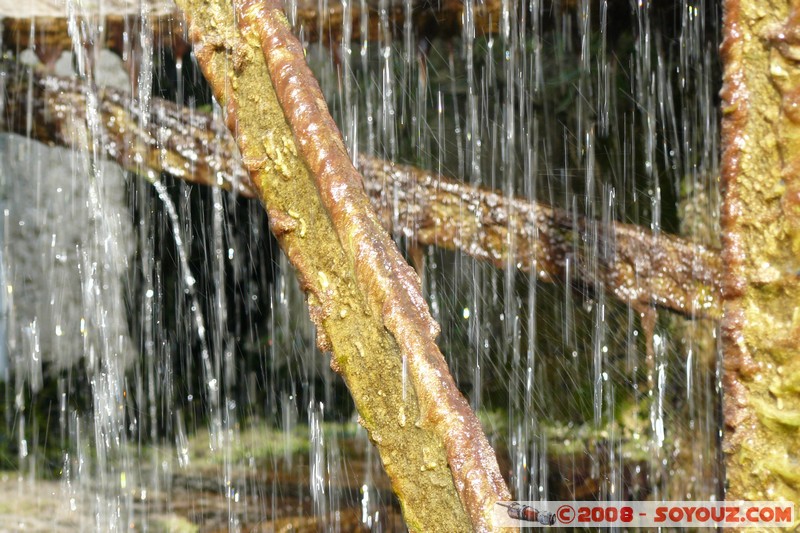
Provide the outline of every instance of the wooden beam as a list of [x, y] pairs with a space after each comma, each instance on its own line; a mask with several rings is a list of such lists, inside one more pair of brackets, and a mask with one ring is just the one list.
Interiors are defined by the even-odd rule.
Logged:
[[[623, 302], [642, 310], [651, 305], [690, 317], [719, 318], [721, 311], [721, 268], [718, 251], [669, 234], [655, 234], [638, 226], [616, 222], [603, 226], [542, 203], [520, 198], [509, 198], [497, 192], [468, 186], [459, 181], [424, 170], [363, 155], [356, 161], [364, 179], [364, 187], [385, 228], [420, 245], [456, 250], [503, 268], [509, 263], [545, 282], [574, 282], [598, 290], [606, 290]], [[149, 116], [143, 117], [135, 99], [111, 88], [100, 91], [99, 106], [106, 137], [103, 145], [107, 155], [132, 172], [166, 172], [186, 181], [231, 189], [244, 196], [256, 197], [235, 142], [223, 123], [207, 113], [183, 108], [157, 98], [150, 99]], [[56, 144], [72, 144], [69, 116], [85, 114], [85, 94], [78, 81], [43, 75], [33, 76], [33, 136]], [[9, 78], [7, 85], [7, 127], [22, 134], [26, 132], [28, 85], [26, 77]], [[585, 248], [589, 229], [598, 230], [608, 252], [597, 259], [597, 269], [589, 268], [589, 250]], [[571, 261], [575, 278], [567, 281], [567, 261]]]

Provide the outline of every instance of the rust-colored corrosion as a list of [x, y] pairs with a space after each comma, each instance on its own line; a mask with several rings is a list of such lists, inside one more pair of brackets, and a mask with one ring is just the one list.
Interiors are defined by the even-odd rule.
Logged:
[[378, 450], [412, 531], [493, 531], [491, 515], [496, 501], [510, 498], [492, 450], [474, 413], [456, 387], [434, 340], [439, 328], [429, 314], [416, 273], [408, 266], [372, 210], [357, 171], [351, 165], [339, 133], [329, 115], [317, 83], [304, 61], [303, 48], [293, 35], [279, 3], [256, 4], [187, 0], [179, 2], [189, 18], [191, 38], [197, 58], [216, 96], [226, 110], [228, 126], [234, 134], [254, 186], [267, 209], [272, 230], [295, 269], [307, 297], [311, 318], [317, 324], [320, 349], [332, 351], [332, 367], [342, 375], [352, 394], [362, 422]]
[[[317, 0], [298, 0], [294, 16], [295, 31], [305, 42], [340, 43], [346, 33], [355, 42], [367, 41], [374, 42], [401, 36], [408, 26], [419, 38], [447, 37], [460, 34], [463, 28], [465, 6], [462, 0], [443, 0], [439, 2], [414, 0], [408, 10], [403, 4], [391, 3], [383, 13], [374, 2], [348, 4], [334, 0], [327, 1], [325, 10], [320, 10]], [[45, 16], [17, 18], [10, 16], [4, 19], [2, 36], [4, 48], [23, 49], [33, 46], [44, 62], [50, 57], [72, 48], [72, 40], [69, 34], [66, 10], [62, 8]], [[110, 13], [103, 17], [102, 33], [91, 37], [98, 42], [86, 41], [87, 46], [98, 44], [121, 55], [140, 32], [139, 8], [127, 14]], [[169, 48], [182, 43], [184, 36], [183, 22], [178, 13], [166, 13], [159, 11], [152, 16], [150, 21], [155, 45]], [[502, 1], [488, 0], [472, 5], [471, 16], [475, 36], [497, 34], [502, 17]], [[345, 17], [349, 17], [349, 27], [345, 33]]]
[[[422, 38], [445, 37], [460, 34], [463, 28], [465, 7], [463, 0], [443, 0], [434, 2], [416, 0], [411, 2], [410, 10], [401, 3], [390, 3], [383, 14], [375, 2], [351, 3], [349, 11], [349, 31], [352, 41], [367, 41], [374, 42], [404, 35], [408, 14], [412, 17], [408, 26], [417, 36]], [[344, 33], [346, 12], [344, 2], [329, 2], [327, 10], [319, 11], [317, 2], [313, 0], [298, 1], [296, 16], [296, 26], [303, 39], [311, 42], [334, 43], [341, 42]], [[472, 8], [472, 17], [475, 35], [488, 35], [497, 33], [502, 19], [502, 2], [498, 0], [488, 0], [475, 4]]]
[[[509, 263], [526, 272], [533, 270], [541, 281], [565, 281], [568, 258], [574, 258], [575, 275], [586, 285], [604, 289], [640, 310], [652, 305], [690, 317], [718, 318], [721, 312], [719, 252], [666, 233], [655, 235], [642, 227], [614, 222], [607, 226], [593, 225], [611, 252], [598, 258], [597, 269], [588, 268], [587, 250], [582, 250], [592, 223], [548, 205], [469, 186], [452, 179], [412, 167], [361, 155], [357, 162], [364, 179], [364, 187], [386, 230], [407, 236], [420, 246], [432, 245], [460, 251], [503, 268]], [[190, 182], [233, 189], [242, 196], [255, 197], [235, 142], [225, 126], [205, 112], [182, 108], [161, 99], [151, 99], [149, 117], [142, 117], [135, 100], [117, 90], [105, 89], [99, 93], [100, 112], [107, 137], [104, 145], [107, 155], [134, 172], [163, 171]], [[75, 113], [82, 117], [86, 99], [79, 82], [46, 75], [34, 76], [34, 136], [41, 140], [69, 145], [71, 129], [65, 119]], [[7, 85], [9, 128], [25, 134], [27, 98], [27, 78], [10, 78]], [[514, 258], [508, 258], [508, 250], [514, 250]]]
[[[339, 0], [326, 0], [323, 10], [318, 0], [296, 0], [291, 16], [295, 34], [305, 43], [319, 42], [328, 45], [340, 44], [347, 35], [352, 42], [384, 42], [403, 37], [408, 30], [420, 41], [461, 35], [464, 30], [467, 6], [463, 0], [413, 0], [407, 5], [402, 2], [388, 2], [385, 7], [374, 1], [356, 2], [343, 2]], [[49, 51], [51, 55], [72, 48], [72, 40], [68, 33], [66, 11], [61, 2], [52, 2], [54, 9], [41, 11], [34, 18], [28, 14], [22, 17], [14, 12], [0, 12], [3, 18], [2, 43], [6, 49], [22, 49], [34, 46], [45, 62]], [[138, 18], [148, 1], [128, 2], [126, 11], [104, 5], [104, 17], [94, 16], [91, 25], [102, 25], [102, 31], [86, 44], [106, 47], [122, 55], [126, 46], [130, 47], [141, 30]], [[501, 33], [503, 20], [509, 17], [503, 10], [524, 7], [516, 4], [505, 4], [500, 0], [484, 0], [469, 3], [470, 34], [478, 37]], [[149, 24], [156, 47], [170, 48], [177, 44], [183, 44], [184, 32], [182, 17], [177, 13], [165, 8], [166, 3], [160, 3], [155, 11], [150, 8]], [[582, 4], [576, 0], [548, 0], [539, 5], [540, 12], [547, 17], [577, 9]], [[612, 0], [607, 7], [621, 10], [629, 8], [623, 0]]]
[[798, 47], [798, 1], [727, 0], [724, 5], [724, 38], [722, 49], [724, 67], [722, 139], [724, 148], [721, 174], [724, 190], [722, 217], [723, 239], [723, 315], [722, 328], [725, 398], [724, 403], [727, 497], [731, 499], [800, 501], [800, 449], [797, 445], [800, 422], [800, 229], [797, 207], [800, 126], [797, 113], [800, 70]]
[[279, 1], [235, 0], [234, 4], [239, 12], [239, 23], [244, 31], [258, 31], [271, 80], [301, 156], [316, 181], [317, 189], [348, 260], [352, 261], [358, 285], [376, 316], [380, 316], [396, 342], [418, 399], [422, 423], [429, 425], [443, 445], [456, 489], [475, 530], [489, 529], [495, 503], [510, 496], [495, 459], [477, 418], [455, 386], [446, 363], [435, 341], [440, 329], [430, 314], [421, 290], [419, 277], [404, 259], [393, 241], [382, 227], [364, 191], [362, 177], [352, 164], [337, 127], [329, 113], [321, 89], [306, 63], [302, 46], [292, 33]]

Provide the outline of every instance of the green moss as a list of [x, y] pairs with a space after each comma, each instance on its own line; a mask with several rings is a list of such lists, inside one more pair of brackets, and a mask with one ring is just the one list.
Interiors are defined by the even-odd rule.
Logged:
[[182, 516], [171, 514], [173, 515], [158, 515], [151, 517], [149, 524], [154, 533], [199, 533], [200, 527]]
[[800, 427], [800, 411], [782, 409], [765, 401], [752, 397], [751, 402], [755, 410], [762, 422], [771, 421], [776, 421], [783, 425], [793, 427]]
[[[228, 460], [235, 462], [246, 462], [253, 460], [258, 465], [270, 464], [275, 460], [290, 456], [304, 455], [310, 453], [309, 430], [308, 425], [298, 425], [288, 431], [270, 426], [265, 423], [256, 423], [238, 431], [226, 448], [225, 456], [212, 452], [208, 431], [204, 429], [189, 438], [188, 448], [190, 461], [197, 466], [208, 465], [219, 465]], [[359, 429], [356, 423], [340, 423], [326, 422], [322, 424], [323, 435], [326, 440], [354, 438]]]

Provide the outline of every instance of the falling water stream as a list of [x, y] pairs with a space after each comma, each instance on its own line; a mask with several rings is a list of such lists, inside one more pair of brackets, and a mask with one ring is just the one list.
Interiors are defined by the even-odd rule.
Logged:
[[[417, 27], [418, 6], [411, 0], [316, 1], [316, 10], [341, 9], [340, 27], [314, 28], [294, 1], [285, 6], [354, 160], [359, 152], [424, 168], [512, 197], [548, 204], [589, 221], [571, 244], [590, 253], [568, 257], [566, 281], [547, 283], [509, 260], [502, 269], [457, 252], [417, 244], [413, 235], [397, 234], [395, 242], [420, 270], [425, 297], [442, 329], [439, 343], [457, 383], [483, 424], [514, 497], [522, 500], [611, 499], [713, 499], [721, 497], [719, 365], [715, 322], [622, 303], [603, 287], [599, 270], [617, 251], [610, 229], [617, 220], [718, 247], [718, 40], [720, 5], [710, 0], [667, 2], [592, 0], [466, 3], [452, 26]], [[314, 332], [297, 279], [268, 230], [266, 215], [255, 201], [155, 172], [143, 160], [134, 174], [108, 161], [97, 90], [106, 85], [123, 89], [146, 121], [153, 97], [183, 104], [187, 124], [197, 112], [222, 116], [191, 53], [157, 40], [160, 4], [142, 2], [124, 22], [122, 58], [105, 49], [101, 14], [114, 14], [115, 4], [66, 0], [63, 13], [70, 42], [55, 58], [4, 38], [1, 84], [36, 69], [80, 78], [88, 105], [72, 113], [73, 147], [48, 147], [35, 139], [32, 109], [26, 135], [3, 133], [0, 138], [0, 373], [4, 419], [0, 428], [0, 503], [0, 531], [146, 530], [161, 531], [303, 531], [404, 530], [399, 505], [342, 382], [314, 343]], [[27, 43], [47, 34], [44, 19], [32, 18]], [[370, 34], [369, 7], [375, 12], [377, 36], [369, 41], [352, 37]], [[13, 5], [0, 0], [4, 29], [10, 28]], [[151, 149], [166, 150], [163, 137]]]

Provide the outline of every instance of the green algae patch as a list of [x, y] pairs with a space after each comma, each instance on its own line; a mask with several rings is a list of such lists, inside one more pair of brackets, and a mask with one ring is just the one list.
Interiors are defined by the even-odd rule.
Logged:
[[753, 406], [762, 423], [766, 423], [766, 421], [774, 421], [786, 426], [795, 428], [800, 427], [800, 411], [788, 410], [784, 409], [780, 406], [754, 397], [752, 401]]
[[174, 514], [168, 515], [158, 515], [151, 517], [150, 522], [151, 530], [155, 533], [199, 533], [200, 527], [184, 517]]

